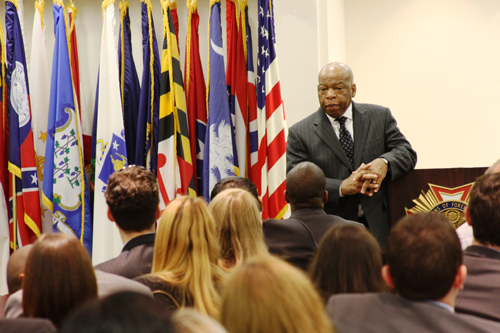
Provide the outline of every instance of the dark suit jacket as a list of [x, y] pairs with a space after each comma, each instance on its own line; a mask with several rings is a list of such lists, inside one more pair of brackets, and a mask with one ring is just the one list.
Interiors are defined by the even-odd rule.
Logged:
[[456, 311], [473, 315], [493, 320], [500, 321], [500, 252], [489, 247], [472, 245], [466, 248], [464, 252], [464, 263], [467, 268], [467, 276], [463, 290], [459, 291], [456, 301]]
[[50, 320], [42, 318], [17, 318], [15, 319], [0, 319], [0, 332], [5, 333], [27, 333], [25, 332], [34, 333], [55, 333], [57, 330]]
[[263, 222], [263, 230], [265, 242], [269, 249], [269, 252], [278, 256], [299, 268], [305, 271], [313, 257], [317, 246], [312, 234], [308, 230], [304, 223], [296, 219], [291, 218], [284, 220], [269, 219]]
[[132, 279], [138, 276], [151, 273], [151, 269], [153, 257], [154, 247], [155, 233], [151, 233], [139, 236], [132, 239], [126, 243], [121, 253], [118, 257], [107, 261], [95, 266], [95, 269], [110, 273], [119, 275], [127, 278]]
[[329, 300], [327, 306], [327, 312], [333, 322], [338, 333], [362, 333], [377, 333], [416, 332], [423, 333], [427, 332], [442, 333], [500, 332], [500, 323], [495, 322], [472, 316], [454, 313], [437, 305], [422, 301], [412, 301], [393, 294], [383, 294], [370, 293], [366, 294], [345, 294], [333, 295]]
[[[330, 198], [325, 206], [326, 213], [340, 216], [348, 220], [358, 221], [358, 204], [361, 203], [366, 219], [371, 231], [377, 239], [384, 251], [389, 228], [387, 194], [389, 181], [398, 177], [411, 170], [415, 167], [417, 157], [416, 153], [399, 129], [396, 122], [389, 109], [381, 106], [369, 104], [359, 104], [352, 101], [354, 140], [354, 170], [352, 167], [337, 137], [327, 116], [321, 108], [290, 128], [287, 143], [287, 172], [291, 170], [295, 165], [303, 161], [313, 162], [323, 170], [327, 178], [327, 190]], [[343, 180], [347, 178], [363, 163], [368, 163], [379, 157], [385, 158], [389, 162], [390, 170], [378, 192], [371, 197], [360, 194], [349, 196], [339, 197], [339, 189]]]
[[346, 224], [352, 224], [362, 228], [365, 228], [363, 224], [357, 222], [351, 221], [346, 220], [340, 217], [333, 215], [328, 215], [323, 209], [319, 208], [303, 208], [295, 211], [291, 214], [290, 219], [297, 219], [304, 223], [308, 228], [312, 235], [316, 243], [318, 244], [329, 229], [335, 225]]

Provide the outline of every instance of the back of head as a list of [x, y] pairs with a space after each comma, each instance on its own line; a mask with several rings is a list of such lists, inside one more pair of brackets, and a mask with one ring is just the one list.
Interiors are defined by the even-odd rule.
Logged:
[[99, 333], [104, 332], [115, 333], [164, 333], [175, 332], [172, 324], [170, 320], [170, 314], [167, 308], [160, 302], [143, 295], [130, 292], [123, 292], [111, 295], [105, 298], [86, 303], [68, 316], [68, 317], [63, 323], [60, 333]]
[[28, 255], [34, 245], [29, 244], [22, 247], [13, 253], [10, 257], [7, 266], [7, 280], [8, 290], [10, 294], [14, 293], [20, 289], [21, 289], [21, 282], [20, 275], [24, 273], [25, 269], [25, 265], [27, 260]]
[[309, 279], [300, 271], [284, 261], [271, 256], [257, 256], [250, 259], [232, 272], [224, 291], [221, 312], [221, 322], [230, 333], [238, 332], [245, 333], [273, 332], [278, 333], [321, 332], [332, 332], [332, 326], [326, 315], [323, 304]]
[[105, 195], [106, 201], [115, 221], [120, 229], [131, 232], [139, 232], [150, 228], [155, 222], [155, 216], [159, 201], [159, 196], [158, 183], [154, 174], [147, 170], [137, 166], [129, 166], [114, 173], [109, 177]]
[[23, 281], [23, 309], [25, 317], [37, 317], [50, 319], [58, 328], [66, 314], [78, 305], [92, 298], [97, 296], [97, 283], [90, 257], [85, 249], [77, 239], [61, 233], [43, 234], [35, 243], [27, 258], [25, 274]]
[[176, 333], [227, 333], [227, 331], [214, 319], [192, 308], [185, 308], [177, 311], [172, 315], [172, 320], [176, 329]]
[[460, 241], [452, 225], [444, 215], [432, 213], [422, 213], [406, 216], [397, 223], [390, 232], [387, 243], [387, 263], [397, 292], [403, 297], [415, 300], [438, 300], [442, 298], [450, 291], [456, 275], [463, 259]]
[[209, 207], [216, 221], [218, 240], [221, 247], [221, 259], [226, 266], [231, 267], [253, 255], [262, 254], [267, 254], [267, 248], [264, 242], [262, 227], [262, 222], [256, 201], [249, 192], [242, 189], [228, 189], [223, 191], [214, 198], [209, 205]]
[[323, 200], [326, 188], [326, 179], [323, 171], [316, 164], [309, 162], [301, 162], [294, 167], [287, 175], [286, 180], [286, 189], [290, 204], [298, 208], [305, 207], [323, 207]]
[[219, 257], [219, 249], [216, 237], [216, 230], [214, 220], [204, 201], [199, 198], [192, 198], [184, 196], [171, 201], [162, 215], [157, 232], [155, 243], [152, 270], [152, 274], [171, 284], [179, 286], [190, 292], [196, 308], [200, 311], [212, 315], [218, 311], [218, 292], [215, 284], [222, 282], [222, 273], [217, 264]]
[[339, 225], [331, 228], [325, 235], [321, 241], [316, 254], [310, 268], [310, 272], [311, 278], [319, 291], [325, 303], [332, 294], [347, 293], [355, 293], [380, 292], [384, 290], [384, 283], [381, 276], [382, 260], [381, 250], [377, 241], [371, 233], [365, 229], [352, 225]]
[[468, 209], [473, 230], [474, 239], [480, 243], [487, 246], [489, 245], [500, 246], [500, 174], [491, 173], [493, 174], [486, 174], [478, 178], [470, 191]]
[[258, 191], [254, 183], [250, 179], [238, 176], [231, 176], [222, 179], [218, 182], [217, 182], [212, 190], [210, 199], [213, 200], [218, 194], [227, 189], [239, 188], [247, 191], [251, 193], [256, 200], [259, 201]]

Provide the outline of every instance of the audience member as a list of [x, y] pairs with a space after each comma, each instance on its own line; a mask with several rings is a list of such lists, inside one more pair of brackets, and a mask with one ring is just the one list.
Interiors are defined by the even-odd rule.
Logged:
[[239, 265], [245, 260], [251, 256], [268, 254], [267, 246], [264, 242], [262, 227], [262, 221], [256, 201], [248, 191], [241, 189], [233, 188], [235, 189], [227, 189], [218, 194], [209, 204], [209, 208], [214, 218], [217, 229], [217, 234], [220, 247], [220, 258], [219, 262], [221, 267], [227, 270]]
[[170, 312], [160, 302], [140, 294], [126, 292], [112, 295], [105, 298], [89, 302], [80, 307], [69, 315], [63, 323], [60, 333], [134, 333], [138, 332], [145, 333], [171, 333], [175, 332], [173, 325], [170, 319]]
[[160, 217], [158, 182], [153, 173], [141, 167], [131, 165], [114, 173], [109, 177], [105, 196], [108, 207], [108, 218], [116, 223], [124, 245], [122, 252], [119, 256], [94, 267], [99, 270], [123, 276], [131, 279], [151, 272], [155, 235], [156, 220]]
[[28, 256], [25, 269], [25, 276], [23, 280], [23, 311], [25, 317], [36, 318], [47, 318], [58, 328], [66, 314], [83, 302], [97, 296], [97, 286], [96, 279], [90, 258], [86, 250], [77, 239], [61, 233], [43, 234], [35, 243]]
[[252, 194], [254, 198], [258, 201], [258, 207], [260, 212], [262, 209], [262, 204], [259, 198], [258, 192], [256, 187], [254, 183], [249, 179], [244, 177], [236, 176], [230, 176], [225, 178], [224, 178], [217, 182], [212, 190], [210, 199], [212, 200], [221, 192], [227, 189], [233, 189], [233, 188], [246, 190]]
[[329, 299], [327, 310], [339, 333], [348, 332], [406, 332], [410, 330], [416, 332], [500, 332], [500, 324], [472, 316], [454, 313], [455, 300], [458, 290], [462, 288], [468, 271], [462, 263], [462, 252], [459, 240], [452, 225], [444, 215], [428, 213], [421, 213], [403, 218], [394, 226], [389, 235], [387, 243], [387, 263], [382, 270], [384, 280], [397, 294], [370, 293], [366, 294], [346, 294], [334, 295]]
[[322, 240], [310, 268], [310, 276], [325, 303], [332, 294], [380, 292], [384, 291], [385, 284], [381, 276], [382, 260], [382, 255], [380, 247], [376, 239], [366, 229], [351, 225], [344, 224], [332, 227], [327, 233]]
[[328, 193], [326, 189], [326, 180], [324, 172], [317, 166], [310, 162], [301, 162], [291, 169], [287, 175], [286, 182], [285, 200], [290, 204], [291, 214], [290, 218], [282, 220], [270, 219], [264, 221], [263, 227], [265, 239], [271, 253], [282, 256], [284, 259], [302, 269], [307, 270], [316, 250], [318, 244], [323, 236], [332, 226], [350, 224], [365, 227], [360, 223], [346, 220], [340, 217], [332, 215], [327, 215], [323, 208], [328, 199]]
[[172, 316], [172, 321], [176, 329], [176, 333], [228, 333], [223, 326], [214, 319], [192, 308], [184, 308], [175, 312]]
[[225, 272], [218, 266], [219, 252], [219, 246], [217, 242], [215, 222], [203, 199], [184, 196], [170, 202], [163, 214], [158, 229], [155, 244], [152, 270], [151, 274], [135, 278], [149, 287], [156, 297], [170, 308], [174, 309], [191, 306], [202, 312], [214, 317], [219, 313], [220, 301], [219, 293], [225, 279]]
[[33, 246], [32, 244], [28, 244], [18, 249], [17, 251], [13, 252], [8, 261], [7, 268], [7, 282], [9, 294], [13, 294], [22, 288], [22, 281], [24, 277], [25, 273], [25, 267], [28, 255], [30, 252]]
[[472, 226], [474, 238], [472, 245], [466, 248], [464, 252], [464, 263], [467, 267], [468, 275], [464, 285], [464, 289], [459, 292], [456, 302], [456, 311], [466, 313], [489, 319], [500, 321], [500, 308], [498, 303], [500, 296], [500, 253], [500, 173], [484, 174], [477, 179], [469, 194], [469, 203], [465, 210], [465, 216], [468, 224]]
[[271, 256], [258, 256], [249, 259], [239, 267], [235, 268], [230, 277], [224, 291], [221, 310], [221, 322], [230, 333], [251, 333], [268, 332], [279, 333], [332, 332], [332, 327], [325, 313], [324, 306], [310, 281], [304, 273], [281, 260]]

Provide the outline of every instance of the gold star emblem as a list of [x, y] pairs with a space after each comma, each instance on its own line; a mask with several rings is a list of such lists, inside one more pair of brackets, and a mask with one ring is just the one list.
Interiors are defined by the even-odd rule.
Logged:
[[39, 139], [43, 140], [43, 143], [45, 143], [47, 136], [47, 132], [40, 132], [41, 134], [39, 138]]

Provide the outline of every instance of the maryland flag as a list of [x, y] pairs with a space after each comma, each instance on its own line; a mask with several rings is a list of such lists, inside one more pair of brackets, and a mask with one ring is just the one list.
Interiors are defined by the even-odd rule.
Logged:
[[158, 176], [162, 201], [160, 209], [164, 209], [168, 203], [178, 195], [189, 195], [196, 198], [195, 184], [193, 174], [193, 164], [190, 145], [183, 81], [173, 21], [168, 1], [162, 1], [164, 26], [164, 39], [162, 57], [162, 74], [160, 102], [159, 137]]
[[9, 128], [9, 158], [8, 167], [9, 171], [10, 225], [11, 246], [14, 250], [17, 248], [33, 242], [41, 235], [41, 222], [37, 171], [33, 137], [31, 125], [31, 114], [28, 79], [24, 45], [16, 4], [10, 1], [6, 1], [7, 57], [7, 73], [6, 80], [8, 92]]
[[189, 128], [192, 161], [196, 161], [196, 167], [193, 168], [194, 177], [197, 186], [196, 190], [199, 196], [203, 194], [203, 164], [207, 117], [206, 88], [199, 50], [199, 37], [198, 33], [199, 21], [199, 17], [197, 9], [198, 4], [197, 0], [187, 2], [187, 6], [189, 11], [187, 30], [185, 72], [185, 87]]

